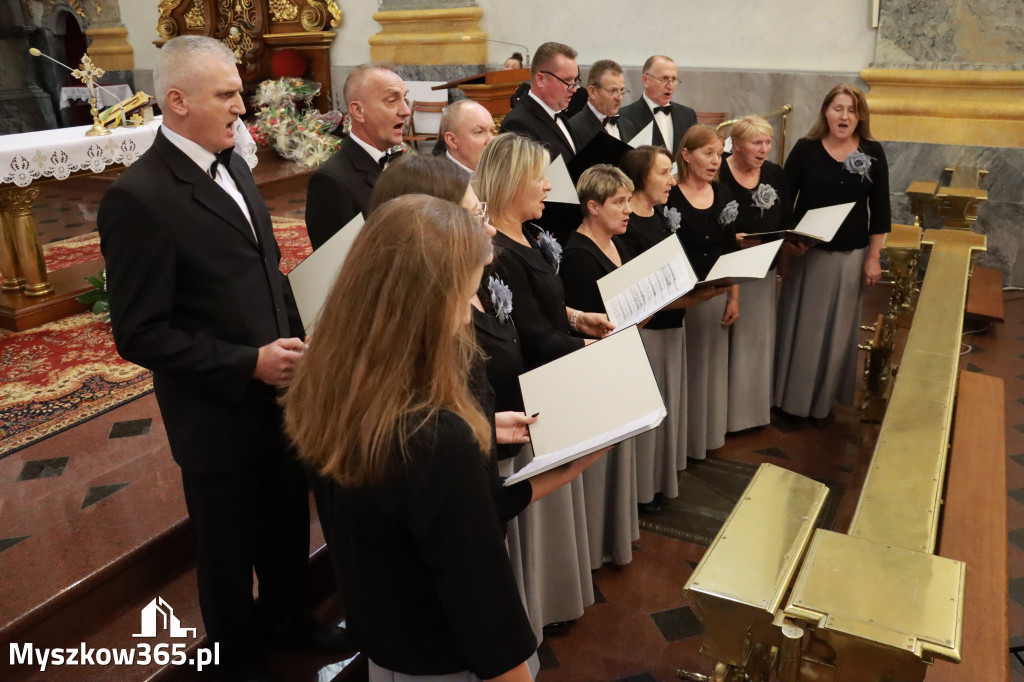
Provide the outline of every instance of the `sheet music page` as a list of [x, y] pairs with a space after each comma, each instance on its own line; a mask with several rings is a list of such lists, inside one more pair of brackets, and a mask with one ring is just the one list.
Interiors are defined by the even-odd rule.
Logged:
[[638, 134], [628, 141], [629, 145], [634, 148], [645, 145], [652, 145], [653, 141], [653, 131], [654, 121], [651, 121], [648, 125], [643, 128]]
[[782, 244], [782, 240], [776, 240], [723, 255], [717, 260], [704, 281], [708, 282], [724, 278], [739, 279], [760, 279], [766, 276], [776, 255]]
[[672, 234], [637, 257], [597, 281], [608, 317], [616, 326], [614, 334], [645, 319], [692, 289], [697, 284], [697, 278], [689, 264], [679, 240]]
[[634, 326], [521, 375], [519, 379], [527, 414], [540, 413], [538, 421], [529, 427], [535, 456], [534, 461], [506, 481], [508, 485], [656, 427], [666, 416], [664, 403], [638, 330]]
[[572, 180], [565, 162], [562, 156], [558, 156], [547, 168], [546, 175], [552, 187], [545, 201], [579, 205], [579, 201], [574, 182]]
[[354, 218], [298, 265], [287, 275], [306, 334], [312, 333], [329, 290], [333, 284], [352, 245], [362, 228], [364, 221], [362, 214], [357, 214]]
[[812, 209], [807, 212], [792, 232], [813, 238], [822, 242], [830, 242], [855, 204], [854, 202]]

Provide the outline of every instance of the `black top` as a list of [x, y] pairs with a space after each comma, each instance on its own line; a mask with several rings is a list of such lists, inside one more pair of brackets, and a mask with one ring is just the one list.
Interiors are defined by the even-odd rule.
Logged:
[[734, 199], [730, 189], [715, 181], [712, 185], [714, 192], [713, 204], [707, 209], [697, 209], [692, 206], [677, 186], [673, 187], [669, 195], [667, 206], [680, 212], [681, 224], [676, 233], [695, 273], [699, 279], [703, 280], [721, 255], [738, 250], [735, 238], [735, 218], [729, 222], [729, 214], [735, 211], [738, 216], [738, 203]]
[[850, 202], [856, 203], [831, 242], [817, 245], [818, 248], [834, 251], [847, 251], [867, 247], [868, 235], [889, 233], [891, 226], [888, 167], [882, 144], [872, 140], [860, 140], [858, 151], [872, 158], [865, 177], [844, 167], [853, 165], [849, 156], [844, 163], [830, 157], [821, 140], [799, 139], [786, 161], [785, 170], [791, 190], [796, 200], [794, 214], [798, 222], [809, 209]]
[[[579, 310], [597, 312], [606, 312], [596, 281], [618, 268], [590, 238], [577, 232], [570, 239], [564, 253], [559, 273], [564, 285], [567, 305]], [[612, 240], [623, 264], [632, 258], [631, 253], [615, 235]]]
[[[510, 317], [502, 321], [495, 313], [487, 280], [498, 275], [485, 274], [477, 295], [486, 311], [482, 312], [474, 307], [472, 312], [477, 341], [483, 350], [486, 357], [485, 369], [487, 382], [491, 390], [492, 412], [523, 411], [524, 405], [518, 378], [525, 370], [521, 344], [514, 322]], [[514, 457], [523, 446], [514, 444], [498, 444], [496, 450], [498, 460]]]
[[523, 232], [532, 246], [525, 246], [499, 232], [494, 238], [496, 256], [495, 271], [509, 287], [513, 294], [514, 305], [511, 315], [521, 339], [526, 368], [531, 369], [563, 356], [584, 346], [584, 340], [570, 336], [563, 284], [553, 264], [547, 261], [538, 246], [533, 227], [524, 225]]
[[[792, 201], [787, 178], [781, 166], [766, 160], [761, 168], [759, 184], [756, 188], [750, 189], [739, 184], [733, 175], [728, 163], [723, 159], [719, 176], [720, 182], [730, 190], [738, 202], [739, 212], [733, 232], [749, 234], [789, 229], [795, 226], [793, 218]], [[771, 235], [764, 239], [768, 241], [781, 238], [781, 235]]]
[[357, 488], [344, 487], [329, 479], [316, 477], [313, 484], [320, 514], [329, 514], [332, 520], [324, 529], [346, 604], [347, 626], [361, 651], [380, 666], [410, 675], [440, 675], [469, 670], [486, 680], [521, 664], [535, 651], [537, 643], [525, 613], [503, 540], [501, 519], [496, 509], [494, 491], [499, 484], [490, 458], [481, 453], [466, 422], [444, 410], [408, 444], [408, 462], [381, 484]]
[[[655, 207], [654, 213], [650, 217], [639, 216], [634, 212], [630, 217], [626, 233], [619, 237], [634, 256], [639, 255], [669, 236], [673, 234], [665, 217], [664, 213], [668, 206]], [[678, 328], [682, 326], [685, 313], [685, 309], [663, 310], [655, 314], [647, 324], [645, 329], [663, 329]]]

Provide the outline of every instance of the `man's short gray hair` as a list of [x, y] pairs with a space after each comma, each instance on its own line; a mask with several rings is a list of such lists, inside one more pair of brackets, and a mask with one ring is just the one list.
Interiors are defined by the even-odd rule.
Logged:
[[208, 36], [186, 35], [173, 38], [163, 45], [159, 53], [153, 74], [155, 97], [162, 110], [167, 108], [166, 93], [171, 89], [187, 90], [189, 83], [195, 79], [197, 66], [201, 66], [202, 62], [211, 58], [219, 59], [233, 64], [237, 63], [237, 59], [232, 51], [221, 41]]

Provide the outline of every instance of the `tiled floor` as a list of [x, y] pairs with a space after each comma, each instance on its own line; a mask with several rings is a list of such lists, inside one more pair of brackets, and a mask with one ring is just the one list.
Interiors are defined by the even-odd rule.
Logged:
[[[123, 552], [184, 515], [178, 470], [169, 457], [163, 425], [151, 394], [0, 460], [0, 584], [17, 576], [29, 586], [15, 599], [0, 600], [0, 614], [9, 618], [15, 609], [28, 607], [45, 592], [60, 589], [82, 562], [95, 561], [115, 544]], [[631, 564], [623, 568], [602, 567], [592, 575], [599, 599], [565, 635], [548, 638], [541, 647], [541, 682], [569, 680], [672, 680], [677, 667], [709, 673], [711, 662], [699, 653], [700, 626], [680, 590], [704, 550], [702, 545], [643, 530]], [[834, 527], [841, 531], [849, 520], [877, 428], [860, 424], [851, 411], [838, 410], [834, 421], [821, 430], [802, 420], [776, 418], [769, 427], [731, 436], [715, 457], [741, 463], [773, 462], [828, 483], [837, 496]], [[965, 368], [1003, 377], [1006, 383], [1008, 487], [1010, 644], [1024, 645], [1024, 343], [1024, 293], [1006, 294], [1006, 322], [985, 332], [964, 337], [972, 349], [963, 359]], [[94, 179], [80, 179], [46, 187], [37, 214], [44, 243], [95, 229], [96, 193], [106, 185]], [[303, 215], [303, 191], [278, 192], [270, 201], [272, 214], [294, 218]], [[1024, 666], [1012, 660], [1012, 680], [1024, 682]]]

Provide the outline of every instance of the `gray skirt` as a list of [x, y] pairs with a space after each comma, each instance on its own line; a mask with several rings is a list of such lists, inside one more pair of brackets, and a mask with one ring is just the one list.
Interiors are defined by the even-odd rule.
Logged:
[[685, 329], [686, 344], [687, 400], [687, 456], [697, 459], [705, 459], [707, 451], [723, 447], [726, 432], [728, 408], [729, 332], [721, 323], [728, 300], [728, 294], [723, 294], [697, 304], [687, 309]]
[[[542, 627], [550, 623], [573, 620], [582, 616], [584, 607], [594, 604], [584, 487], [581, 476], [557, 489], [526, 508], [518, 517], [525, 602], [529, 618], [538, 642], [542, 639]], [[528, 443], [515, 458], [515, 469], [520, 469], [533, 459], [533, 449]]]
[[658, 492], [669, 499], [678, 496], [678, 472], [686, 467], [687, 396], [686, 353], [685, 327], [654, 330], [641, 328], [640, 333], [656, 379], [666, 406], [667, 416], [658, 428], [641, 434], [633, 439], [636, 464], [637, 502], [650, 503]]
[[618, 444], [584, 471], [582, 475], [585, 498], [587, 529], [591, 568], [596, 569], [606, 562], [624, 566], [632, 561], [632, 543], [639, 539], [639, 535], [634, 438]]
[[729, 329], [729, 363], [727, 432], [735, 432], [770, 424], [775, 343], [776, 299], [776, 271], [772, 269], [765, 278], [739, 284], [740, 308], [740, 317]]
[[794, 261], [789, 276], [784, 279], [778, 302], [776, 361], [774, 388], [774, 404], [789, 414], [822, 419], [828, 416], [834, 400], [852, 406], [856, 387], [861, 314], [863, 268], [867, 249], [835, 252], [813, 248]]

